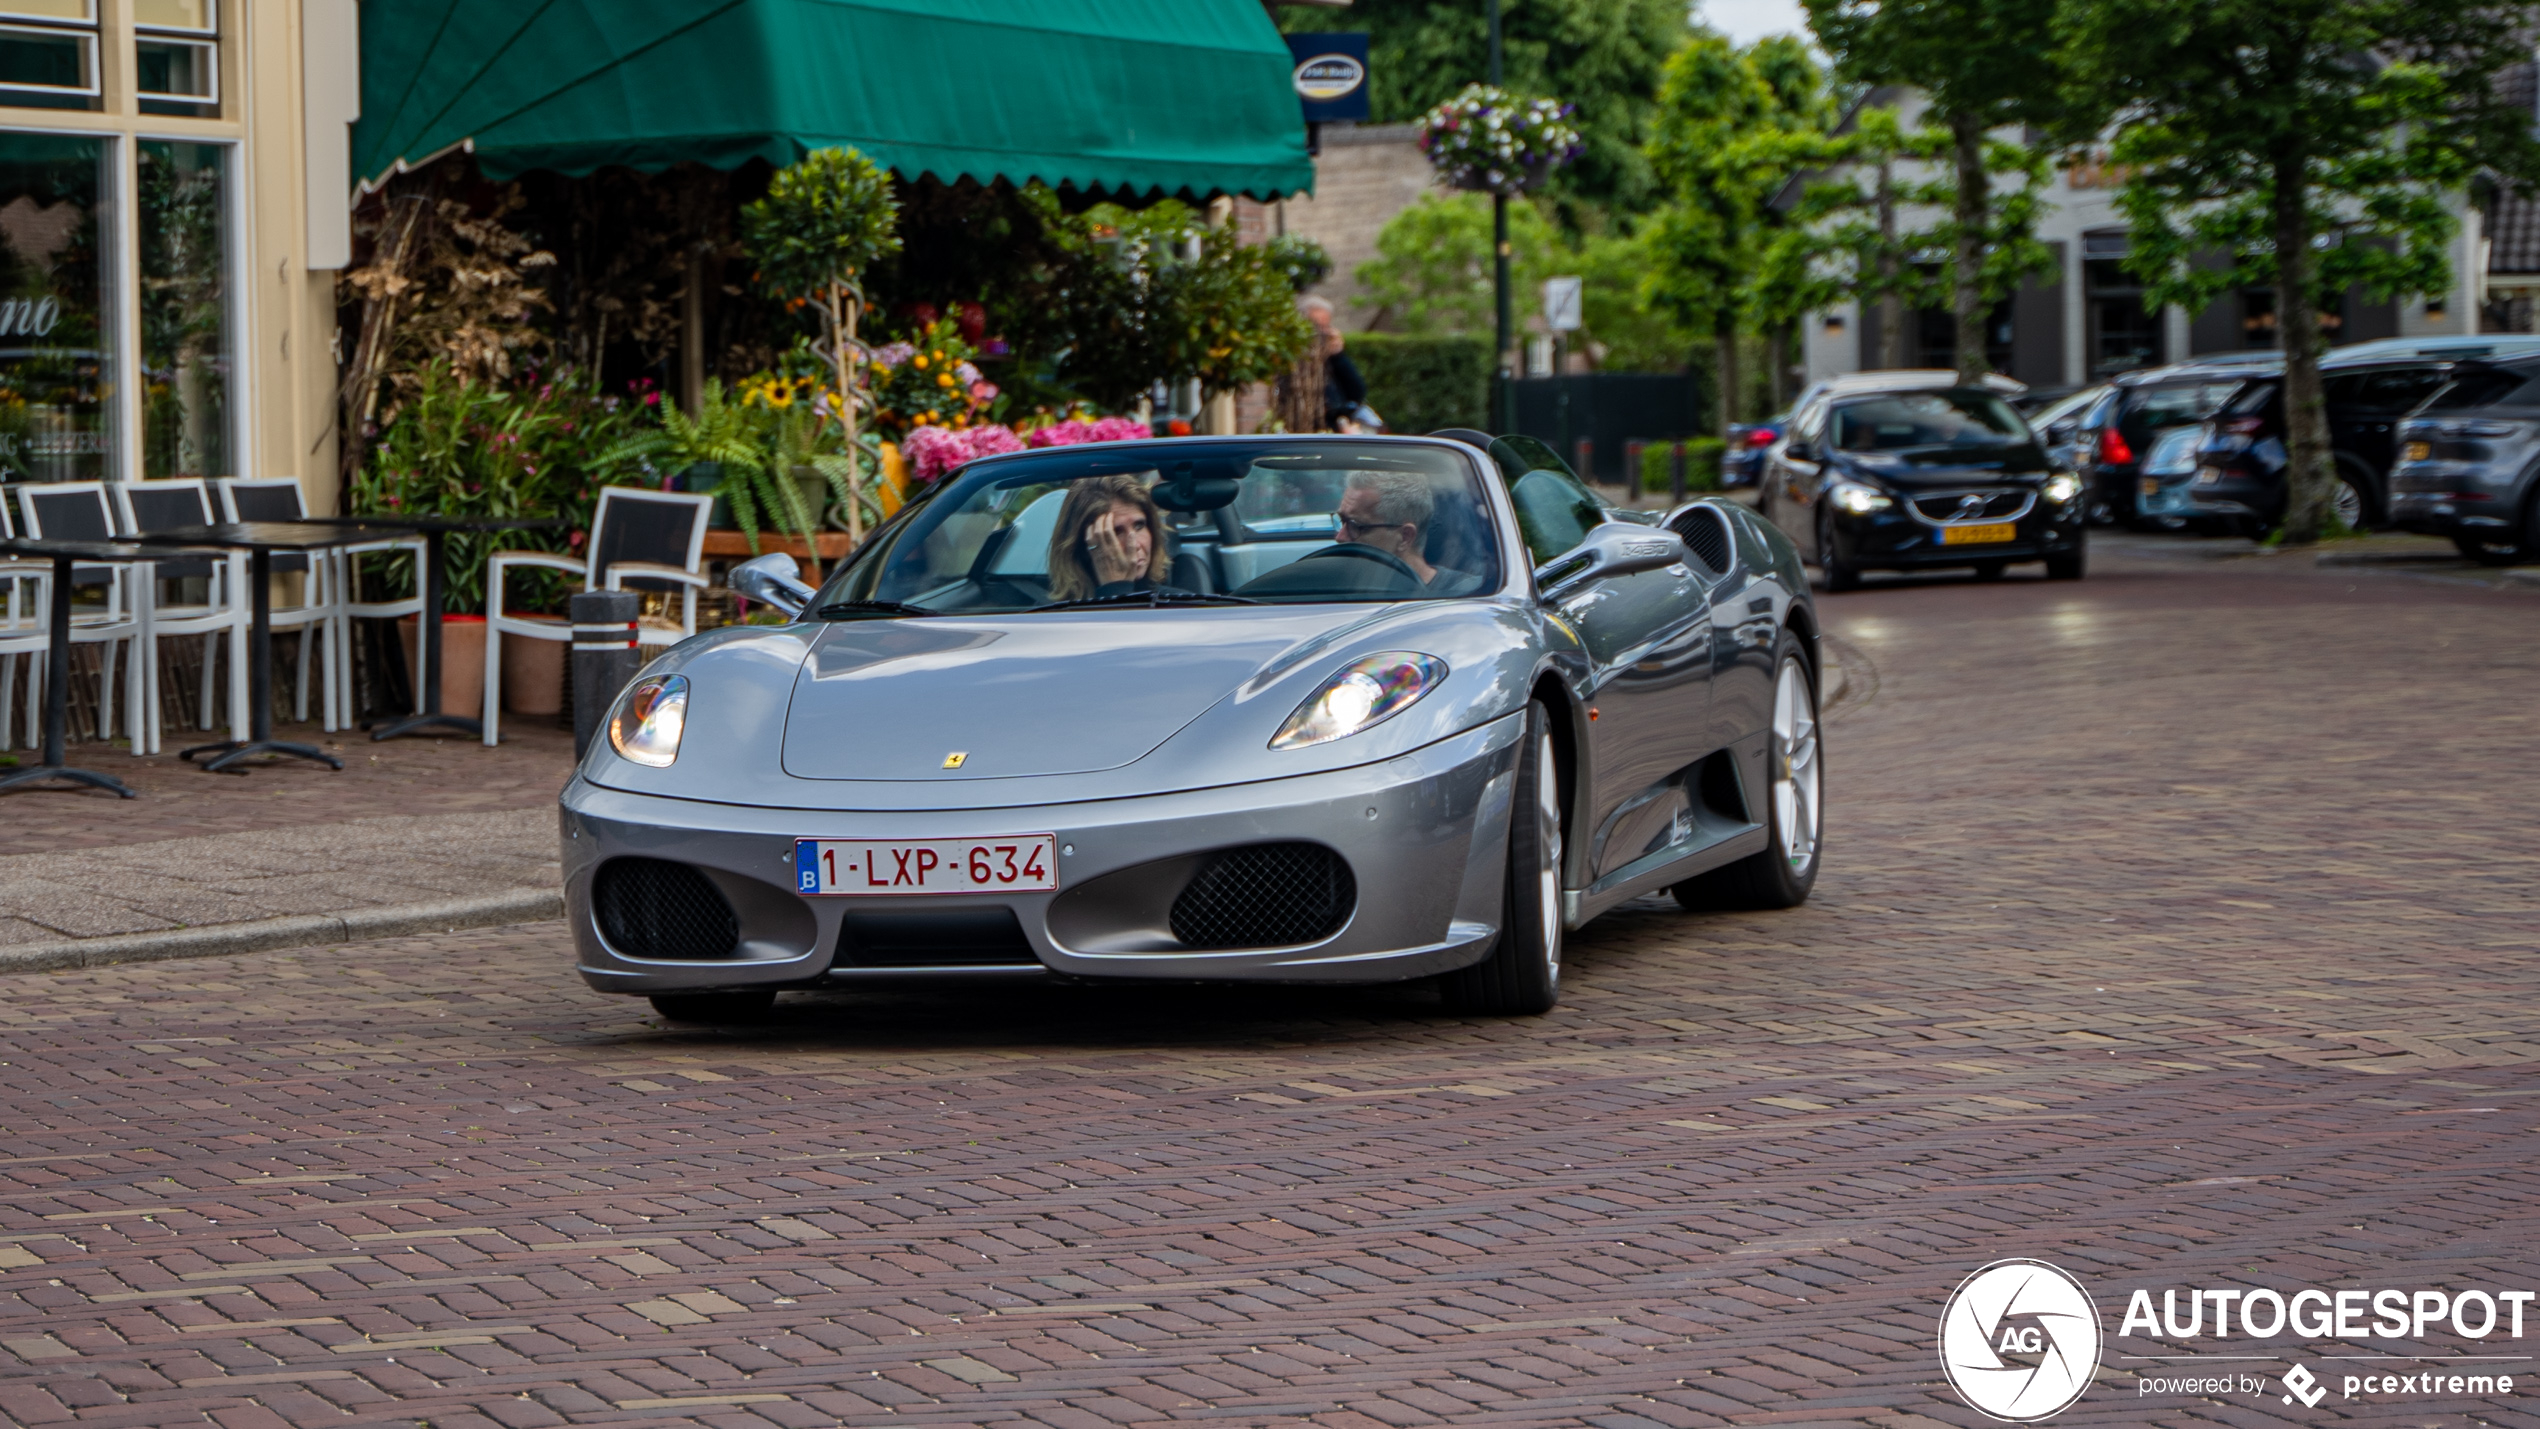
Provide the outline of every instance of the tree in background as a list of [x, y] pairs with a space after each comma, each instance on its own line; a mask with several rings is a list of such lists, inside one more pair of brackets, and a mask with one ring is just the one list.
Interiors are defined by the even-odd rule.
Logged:
[[[1491, 336], [1494, 329], [1491, 201], [1480, 193], [1430, 194], [1395, 216], [1377, 236], [1378, 257], [1360, 265], [1354, 273], [1363, 291], [1355, 302], [1372, 309], [1370, 328], [1418, 336]], [[1650, 261], [1648, 227], [1590, 234], [1570, 243], [1534, 202], [1520, 198], [1510, 204], [1512, 283], [1521, 313], [1532, 306], [1544, 280], [1557, 275], [1582, 277], [1582, 326], [1571, 342], [1602, 367], [1631, 371], [1670, 371], [1684, 367], [1689, 342], [1664, 313], [1653, 309], [1641, 295], [1641, 279]]]
[[[2096, 127], [2089, 93], [2065, 82], [2051, 59], [2056, 0], [1805, 0], [1812, 26], [1846, 79], [1860, 84], [1912, 84], [1930, 98], [1929, 123], [1947, 134], [1943, 160], [1954, 178], [1945, 206], [1950, 219], [1930, 235], [1950, 251], [1950, 290], [1956, 323], [1955, 364], [1963, 380], [1973, 381], [1988, 373], [1984, 315], [2025, 276], [2052, 268], [2051, 254], [2033, 238], [2046, 176], [2045, 154], [1996, 136], [2006, 126], [2039, 126], [2068, 132]], [[2024, 181], [2006, 192], [1997, 181], [2005, 176]]]
[[[1664, 64], [1690, 33], [1683, 0], [1512, 0], [1503, 10], [1504, 86], [1521, 95], [1558, 95], [1577, 108], [1570, 121], [1580, 130], [1585, 152], [1549, 186], [1548, 196], [1564, 226], [1575, 231], [1599, 226], [1599, 207], [1619, 214], [1646, 211], [1658, 198], [1655, 176], [1644, 153]], [[1411, 122], [1487, 73], [1487, 15], [1483, 5], [1432, 0], [1358, 0], [1345, 12], [1289, 7], [1278, 12], [1283, 30], [1361, 30], [1370, 34], [1372, 118], [1379, 123]]]
[[846, 503], [851, 541], [862, 541], [862, 462], [854, 459], [859, 446], [856, 373], [863, 357], [856, 330], [864, 296], [860, 278], [877, 260], [900, 249], [890, 177], [854, 149], [818, 149], [774, 175], [765, 196], [742, 209], [744, 241], [758, 268], [760, 282], [774, 292], [818, 307], [828, 356], [836, 376], [833, 417], [840, 423], [849, 457]]
[[2116, 118], [2109, 161], [2126, 178], [2119, 202], [2134, 230], [2128, 265], [2147, 281], [2147, 301], [2200, 308], [2234, 286], [2273, 285], [2287, 365], [2282, 397], [2289, 461], [2284, 540], [2308, 544], [2322, 534], [2335, 477], [2318, 365], [2326, 339], [2317, 315], [2353, 283], [2381, 296], [2445, 291], [2450, 281], [2444, 250], [2457, 225], [2447, 200], [2485, 171], [2522, 190], [2540, 180], [2540, 150], [2528, 108], [2507, 103], [2495, 83], [2500, 70], [2529, 59], [2535, 0], [2068, 0], [2058, 20], [2065, 71]]
[[1787, 40], [1759, 57], [1760, 46], [1741, 51], [1717, 33], [1700, 33], [1669, 60], [1649, 153], [1668, 195], [1650, 233], [1651, 267], [1644, 284], [1648, 298], [1688, 330], [1707, 333], [1712, 338], [1722, 429], [1735, 420], [1738, 388], [1738, 335], [1755, 295], [1752, 285], [1773, 224], [1766, 207], [1794, 170], [1779, 166], [1793, 137], [1808, 134], [1823, 119], [1823, 97], [1814, 82], [1813, 66], [1798, 68], [1780, 62]]

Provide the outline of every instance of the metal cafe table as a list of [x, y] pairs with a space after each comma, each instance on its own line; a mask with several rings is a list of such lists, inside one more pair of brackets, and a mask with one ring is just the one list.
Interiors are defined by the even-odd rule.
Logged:
[[405, 533], [393, 527], [311, 522], [244, 522], [168, 529], [129, 537], [129, 544], [141, 546], [207, 548], [244, 551], [250, 556], [249, 586], [251, 618], [248, 658], [250, 677], [250, 738], [245, 741], [226, 741], [180, 750], [180, 757], [192, 763], [199, 754], [213, 756], [200, 765], [208, 772], [247, 772], [238, 765], [253, 755], [269, 754], [311, 759], [341, 770], [342, 761], [314, 746], [272, 739], [270, 673], [270, 596], [271, 556], [274, 551], [306, 552], [391, 538]]
[[46, 558], [53, 564], [49, 605], [45, 714], [41, 765], [0, 773], [0, 792], [44, 780], [62, 780], [112, 791], [125, 799], [137, 797], [139, 792], [106, 774], [67, 766], [65, 749], [74, 562], [102, 563], [149, 562], [163, 559], [164, 553], [124, 543], [62, 539], [0, 538], [0, 555]]
[[443, 593], [446, 589], [446, 536], [454, 532], [487, 533], [500, 531], [561, 529], [570, 523], [561, 518], [492, 518], [373, 515], [369, 516], [306, 518], [308, 525], [358, 527], [366, 533], [362, 540], [376, 539], [380, 534], [420, 535], [425, 541], [425, 557], [420, 578], [421, 611], [418, 635], [422, 667], [421, 709], [415, 714], [377, 725], [369, 735], [374, 742], [440, 728], [471, 735], [483, 734], [481, 719], [441, 710]]

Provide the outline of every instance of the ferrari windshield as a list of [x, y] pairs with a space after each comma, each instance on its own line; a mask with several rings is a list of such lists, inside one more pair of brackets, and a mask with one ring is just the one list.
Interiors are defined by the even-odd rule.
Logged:
[[1470, 597], [1497, 589], [1501, 571], [1493, 522], [1472, 461], [1455, 449], [1403, 442], [1271, 438], [1253, 442], [1135, 442], [1090, 444], [977, 461], [949, 478], [873, 540], [821, 591], [813, 610], [823, 618], [999, 613], [1097, 606], [1400, 601]]

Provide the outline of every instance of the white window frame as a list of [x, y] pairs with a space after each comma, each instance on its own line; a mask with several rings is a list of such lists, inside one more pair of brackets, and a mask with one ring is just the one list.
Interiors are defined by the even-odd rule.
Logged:
[[[127, 283], [136, 294], [141, 278], [139, 270], [138, 153], [140, 144], [154, 142], [216, 146], [227, 150], [223, 187], [226, 259], [223, 319], [229, 332], [230, 389], [228, 393], [232, 475], [246, 477], [261, 474], [251, 457], [254, 424], [252, 347], [248, 330], [248, 288], [254, 277], [247, 230], [246, 144], [240, 139], [138, 128], [128, 134], [118, 180], [134, 197], [119, 247]], [[135, 396], [123, 402], [127, 457], [119, 464], [129, 480], [143, 480], [143, 415], [140, 400], [141, 336], [137, 301], [121, 305], [128, 317], [120, 322], [129, 355], [128, 369], [118, 372], [119, 390]]]
[[[86, 87], [74, 87], [14, 82], [0, 84], [0, 94], [12, 92], [74, 95], [97, 97], [103, 93], [98, 36], [94, 31], [74, 28], [8, 24], [0, 24], [0, 34], [27, 34], [54, 40], [70, 39], [84, 46], [89, 79]], [[10, 125], [15, 129], [26, 126]]]
[[[142, 100], [210, 105], [220, 105], [219, 51], [216, 41], [184, 38], [179, 32], [137, 32], [134, 38], [134, 94]], [[154, 43], [193, 49], [204, 54], [203, 69], [209, 80], [209, 93], [199, 95], [164, 91], [153, 91], [140, 88], [138, 74], [138, 50], [141, 45]]]

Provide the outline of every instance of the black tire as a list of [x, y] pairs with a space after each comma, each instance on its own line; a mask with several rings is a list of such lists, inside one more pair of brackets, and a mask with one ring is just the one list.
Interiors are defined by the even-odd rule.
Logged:
[[688, 993], [653, 995], [649, 1000], [655, 1011], [667, 1021], [704, 1025], [738, 1025], [760, 1020], [771, 1010], [777, 994], [771, 989]]
[[1548, 1011], [1558, 1001], [1563, 932], [1561, 889], [1562, 839], [1558, 771], [1552, 766], [1548, 714], [1538, 702], [1528, 704], [1511, 807], [1501, 933], [1491, 953], [1478, 964], [1444, 975], [1440, 982], [1444, 1003], [1453, 1012], [1491, 1016], [1534, 1015]]
[[2525, 560], [2524, 547], [2520, 542], [2455, 536], [2453, 540], [2456, 548], [2464, 558], [2485, 566], [2504, 567], [2521, 564]]
[[2078, 580], [2084, 577], [2086, 570], [2086, 549], [2076, 549], [2068, 553], [2051, 554], [2045, 558], [2046, 575], [2049, 580]]
[[1823, 580], [1823, 588], [1831, 594], [1857, 590], [1862, 583], [1859, 567], [1841, 558], [1830, 518], [1821, 514], [1817, 524], [1817, 561]]
[[2331, 493], [2332, 510], [2349, 530], [2360, 533], [2382, 525], [2382, 508], [2371, 477], [2341, 466], [2335, 475], [2339, 490]]
[[[1785, 632], [1776, 653], [1774, 734], [1769, 755], [1770, 773], [1765, 801], [1767, 845], [1761, 852], [1674, 885], [1672, 892], [1680, 906], [1691, 911], [1792, 908], [1807, 901], [1822, 863], [1823, 745], [1818, 733], [1819, 696], [1815, 677], [1796, 638]], [[1804, 785], [1815, 792], [1816, 808], [1805, 815], [1815, 827], [1802, 859], [1792, 857], [1782, 808], [1785, 779], [1798, 786], [1802, 774], [1814, 775]], [[1797, 691], [1804, 693], [1806, 724], [1796, 763], [1785, 741], [1781, 692], [1786, 672], [1795, 678]]]
[[2008, 565], [2007, 561], [1996, 560], [1977, 563], [1972, 569], [1975, 579], [1982, 581], [1990, 581], [2002, 579], [2006, 573]]

